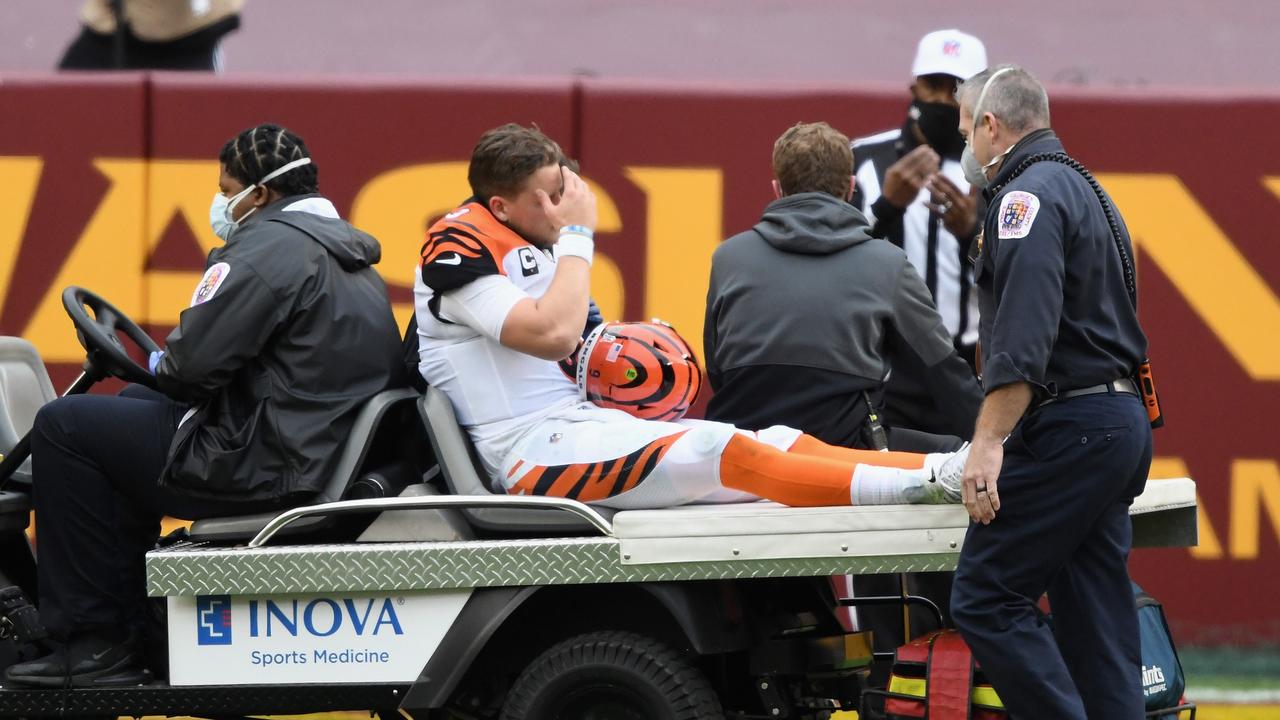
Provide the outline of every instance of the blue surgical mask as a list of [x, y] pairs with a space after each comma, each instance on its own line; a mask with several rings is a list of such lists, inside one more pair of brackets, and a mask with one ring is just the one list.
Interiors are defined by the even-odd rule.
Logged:
[[211, 228], [215, 235], [226, 242], [244, 220], [248, 218], [257, 208], [251, 208], [247, 213], [237, 220], [233, 216], [234, 209], [243, 199], [257, 187], [291, 170], [311, 163], [311, 158], [303, 158], [289, 163], [268, 174], [257, 183], [246, 188], [232, 197], [228, 198], [221, 193], [216, 193], [211, 203], [210, 212], [210, 222]]
[[213, 233], [225, 242], [230, 236], [234, 226], [226, 220], [226, 214], [229, 201], [226, 196], [220, 192], [215, 194], [211, 203], [210, 212], [210, 223]]
[[[216, 193], [213, 198], [210, 209], [210, 223], [213, 233], [225, 242], [229, 240], [232, 234], [237, 228], [239, 223], [231, 218], [231, 200], [221, 193]], [[237, 200], [243, 197], [244, 193], [236, 195]], [[249, 188], [246, 192], [253, 189]]]

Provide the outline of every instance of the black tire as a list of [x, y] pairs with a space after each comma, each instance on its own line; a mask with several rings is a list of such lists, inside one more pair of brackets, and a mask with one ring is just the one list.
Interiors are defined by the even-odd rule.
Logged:
[[610, 631], [589, 633], [571, 638], [552, 647], [529, 664], [509, 692], [501, 714], [501, 720], [724, 720], [718, 698], [704, 675], [678, 652], [655, 640], [635, 633]]

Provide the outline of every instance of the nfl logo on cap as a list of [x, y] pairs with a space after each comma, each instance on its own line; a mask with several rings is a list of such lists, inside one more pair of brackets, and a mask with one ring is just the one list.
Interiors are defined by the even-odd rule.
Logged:
[[976, 37], [954, 29], [930, 32], [920, 40], [912, 67], [912, 75], [917, 76], [936, 74], [947, 74], [965, 81], [987, 67], [987, 58], [984, 44]]

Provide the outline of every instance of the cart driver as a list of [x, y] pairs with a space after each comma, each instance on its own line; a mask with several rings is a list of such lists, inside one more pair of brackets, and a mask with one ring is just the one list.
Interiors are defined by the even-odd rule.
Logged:
[[959, 501], [957, 474], [966, 453], [913, 454], [856, 450], [831, 446], [791, 428], [773, 427], [750, 433], [716, 421], [650, 421], [587, 401], [557, 363], [574, 353], [587, 318], [596, 200], [587, 184], [572, 170], [558, 145], [536, 129], [506, 125], [484, 133], [472, 153], [468, 177], [474, 196], [429, 229], [415, 286], [421, 375], [449, 397], [499, 492], [559, 496], [620, 509], [663, 507], [691, 503], [736, 502], [765, 498], [795, 506]]
[[317, 167], [302, 139], [282, 127], [263, 125], [243, 131], [221, 148], [219, 187], [211, 206], [211, 229], [226, 243], [209, 253], [206, 271], [163, 351], [150, 358], [160, 393], [132, 385], [119, 396], [81, 395], [57, 399], [39, 411], [31, 436], [35, 509], [39, 524], [39, 604], [43, 623], [59, 643], [52, 654], [8, 668], [5, 684], [62, 687], [136, 684], [147, 679], [139, 629], [145, 605], [144, 554], [155, 545], [162, 515], [191, 519], [256, 513], [304, 503], [324, 486], [362, 403], [400, 380], [399, 335], [382, 279], [371, 266], [381, 258], [379, 242], [340, 219], [332, 203], [317, 193]]

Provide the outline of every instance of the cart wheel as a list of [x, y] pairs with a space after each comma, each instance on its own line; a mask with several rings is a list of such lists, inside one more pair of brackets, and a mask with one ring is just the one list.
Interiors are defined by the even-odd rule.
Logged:
[[522, 673], [509, 693], [500, 720], [722, 720], [724, 716], [718, 698], [703, 674], [676, 651], [648, 637], [628, 632], [594, 632], [571, 638], [554, 646], [535, 659]]

